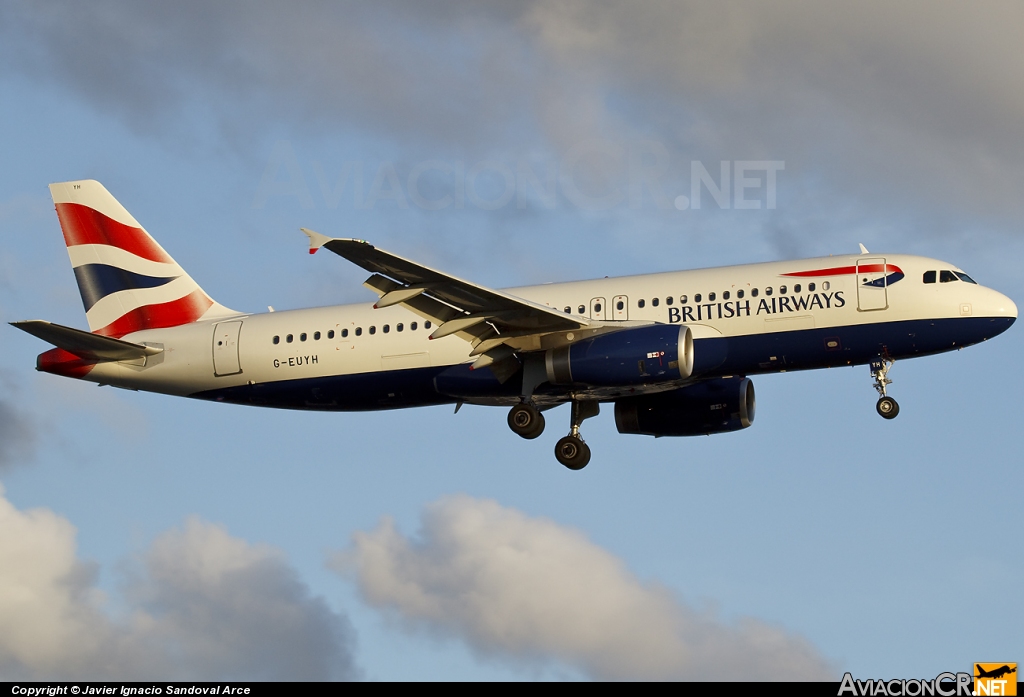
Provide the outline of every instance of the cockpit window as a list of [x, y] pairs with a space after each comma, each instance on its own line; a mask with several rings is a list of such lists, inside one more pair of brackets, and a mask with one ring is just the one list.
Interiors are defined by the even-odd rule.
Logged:
[[949, 270], [940, 270], [940, 283], [954, 282], [959, 280], [953, 272]]
[[962, 281], [973, 284], [978, 284], [971, 277], [966, 274], [962, 272], [954, 272], [957, 277]]
[[926, 271], [923, 276], [923, 282], [926, 284], [932, 284], [936, 283], [936, 271], [932, 270], [933, 271]]

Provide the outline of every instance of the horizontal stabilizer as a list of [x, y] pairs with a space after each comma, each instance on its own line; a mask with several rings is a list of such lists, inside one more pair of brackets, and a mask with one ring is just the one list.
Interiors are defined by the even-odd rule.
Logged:
[[81, 358], [99, 361], [117, 361], [137, 359], [160, 353], [163, 349], [141, 345], [40, 320], [26, 320], [10, 324]]

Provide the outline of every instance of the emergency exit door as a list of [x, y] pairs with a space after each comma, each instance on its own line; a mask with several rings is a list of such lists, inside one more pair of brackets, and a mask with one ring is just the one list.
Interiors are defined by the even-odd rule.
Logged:
[[612, 301], [612, 307], [613, 319], [619, 321], [628, 320], [628, 300], [627, 296], [621, 295], [619, 296], [615, 296]]

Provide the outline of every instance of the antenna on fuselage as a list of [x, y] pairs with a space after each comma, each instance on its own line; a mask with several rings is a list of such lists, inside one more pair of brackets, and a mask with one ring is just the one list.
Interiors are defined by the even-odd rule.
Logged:
[[863, 255], [869, 254], [869, 252], [867, 248], [861, 243], [859, 243], [860, 253]]

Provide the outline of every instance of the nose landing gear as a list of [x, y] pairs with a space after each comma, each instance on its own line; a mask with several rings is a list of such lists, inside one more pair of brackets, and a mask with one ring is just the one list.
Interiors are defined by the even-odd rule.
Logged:
[[871, 376], [874, 380], [874, 386], [880, 396], [876, 406], [877, 413], [885, 419], [893, 419], [899, 414], [899, 406], [896, 400], [886, 395], [886, 387], [893, 382], [886, 376], [895, 361], [882, 355], [879, 360], [873, 361], [870, 365]]
[[583, 468], [589, 463], [591, 456], [591, 451], [580, 435], [580, 425], [585, 419], [595, 416], [599, 413], [599, 403], [595, 401], [584, 401], [572, 400], [571, 405], [571, 424], [570, 433], [558, 441], [555, 448], [555, 455], [559, 463], [572, 470], [579, 470]]

